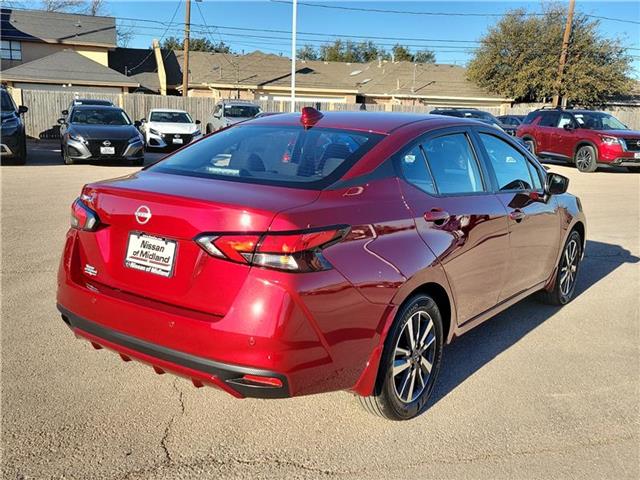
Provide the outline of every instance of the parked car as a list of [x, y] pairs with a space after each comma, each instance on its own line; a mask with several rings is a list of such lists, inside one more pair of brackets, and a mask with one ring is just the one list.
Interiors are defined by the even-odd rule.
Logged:
[[612, 115], [602, 112], [588, 110], [540, 109], [529, 114], [517, 131], [517, 135], [522, 138], [539, 157], [558, 159], [574, 164], [581, 172], [593, 172], [602, 164], [625, 167], [632, 172], [640, 172], [640, 131], [631, 130]]
[[493, 115], [491, 113], [473, 108], [437, 108], [429, 113], [431, 114], [451, 116], [461, 118], [468, 118], [477, 120], [500, 129], [513, 136], [515, 136], [516, 128], [511, 125], [505, 124]]
[[147, 118], [141, 120], [141, 130], [145, 139], [145, 146], [149, 149], [163, 149], [173, 147], [181, 147], [202, 136], [200, 129], [200, 120], [194, 121], [190, 115], [185, 111], [172, 109], [151, 109]]
[[87, 106], [83, 105], [73, 107], [67, 116], [59, 119], [61, 140], [61, 151], [65, 164], [72, 164], [80, 160], [115, 160], [128, 161], [136, 165], [144, 165], [144, 156], [143, 137], [125, 112], [121, 108], [110, 106]]
[[509, 115], [503, 115], [495, 117], [500, 121], [501, 124], [511, 126], [516, 128], [521, 125], [526, 115]]
[[240, 100], [221, 100], [216, 105], [213, 113], [207, 122], [206, 128], [205, 132], [208, 134], [237, 123], [253, 118], [262, 112], [260, 107], [252, 102]]
[[5, 164], [7, 160], [22, 165], [26, 164], [27, 151], [25, 127], [21, 116], [29, 110], [24, 106], [16, 106], [15, 102], [5, 88], [0, 88], [0, 113], [1, 117], [0, 138], [0, 157]]
[[114, 106], [112, 102], [108, 100], [96, 99], [88, 99], [76, 98], [72, 100], [68, 109], [62, 110], [62, 115], [64, 116], [68, 115], [69, 111], [75, 106], [83, 105], [100, 106]]
[[510, 136], [490, 126], [458, 118], [360, 112], [331, 112], [324, 114], [307, 107], [301, 113], [269, 116], [243, 123], [209, 136], [132, 175], [86, 185], [72, 207], [72, 219], [59, 269], [57, 301], [63, 320], [80, 337], [120, 353], [124, 360], [137, 359], [152, 365], [157, 373], [169, 371], [191, 378], [195, 386], [214, 385], [236, 397], [280, 398], [338, 390], [355, 391], [370, 411], [391, 419], [411, 419], [425, 408], [439, 372], [444, 344], [536, 291], [550, 303], [561, 305], [572, 300], [585, 242], [585, 219], [579, 200], [566, 192], [569, 179], [546, 171], [536, 158]]

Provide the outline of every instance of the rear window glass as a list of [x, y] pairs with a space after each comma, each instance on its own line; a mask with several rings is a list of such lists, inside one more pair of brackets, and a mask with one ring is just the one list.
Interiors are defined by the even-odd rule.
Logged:
[[313, 128], [306, 130], [300, 126], [262, 126], [242, 125], [218, 132], [178, 152], [150, 168], [154, 171], [251, 183], [269, 184], [302, 188], [324, 188], [337, 180], [384, 136], [367, 132], [358, 132], [334, 129]]
[[224, 111], [225, 117], [240, 118], [251, 118], [260, 113], [260, 109], [256, 106], [252, 106], [236, 105], [230, 104], [232, 105], [224, 105]]

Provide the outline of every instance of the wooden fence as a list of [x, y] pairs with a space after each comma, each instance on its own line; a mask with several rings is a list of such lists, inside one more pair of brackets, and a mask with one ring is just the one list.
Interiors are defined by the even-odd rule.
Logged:
[[[59, 139], [59, 129], [57, 121], [61, 116], [61, 111], [68, 108], [74, 97], [106, 99], [123, 108], [134, 121], [145, 118], [151, 108], [171, 108], [187, 110], [194, 119], [201, 120], [204, 126], [213, 111], [216, 102], [213, 98], [168, 96], [137, 94], [110, 94], [83, 92], [79, 94], [69, 91], [16, 90], [12, 92], [15, 99], [30, 109], [24, 117], [28, 137], [40, 139]], [[436, 107], [429, 105], [394, 105], [366, 104], [366, 111], [374, 111], [428, 113]], [[640, 131], [640, 107], [606, 109], [631, 128]], [[320, 102], [320, 109], [327, 111], [357, 111], [361, 109], [361, 104], [330, 103]], [[281, 101], [256, 101], [265, 112], [281, 112], [289, 110], [289, 103]], [[525, 114], [540, 106], [540, 104], [517, 104], [508, 109], [506, 113]], [[295, 103], [297, 112], [305, 106], [318, 106], [315, 102], [299, 102]], [[498, 115], [505, 112], [498, 107], [482, 107], [482, 109]]]

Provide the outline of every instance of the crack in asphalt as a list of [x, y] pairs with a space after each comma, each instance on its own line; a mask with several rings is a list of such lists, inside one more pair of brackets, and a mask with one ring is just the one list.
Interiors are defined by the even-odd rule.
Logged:
[[167, 443], [167, 441], [171, 433], [171, 429], [178, 418], [183, 416], [185, 412], [185, 408], [183, 395], [183, 391], [178, 388], [177, 383], [179, 378], [175, 378], [173, 382], [172, 386], [174, 390], [178, 393], [178, 401], [180, 406], [180, 410], [178, 414], [174, 414], [169, 420], [165, 429], [164, 434], [160, 442], [161, 448], [163, 449], [165, 456], [165, 464], [170, 465], [174, 463], [169, 449]]

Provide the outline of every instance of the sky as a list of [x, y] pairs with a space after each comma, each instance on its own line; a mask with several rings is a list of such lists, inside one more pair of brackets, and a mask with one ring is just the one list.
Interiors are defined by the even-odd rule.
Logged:
[[[299, 46], [309, 43], [316, 46], [336, 35], [354, 35], [356, 40], [377, 37], [394, 37], [374, 41], [388, 48], [395, 42], [409, 44], [413, 50], [425, 47], [435, 51], [437, 63], [453, 63], [463, 65], [469, 60], [476, 42], [500, 17], [485, 14], [498, 15], [515, 8], [523, 8], [531, 12], [541, 12], [545, 2], [541, 1], [393, 1], [362, 1], [350, 2], [318, 0], [299, 0], [298, 13]], [[288, 0], [266, 1], [242, 1], [203, 0], [199, 2], [192, 1], [191, 21], [194, 25], [193, 36], [204, 36], [216, 42], [222, 40], [238, 53], [256, 50], [290, 56], [291, 50], [290, 35], [292, 7]], [[164, 25], [143, 21], [184, 22], [185, 3], [178, 0], [142, 1], [107, 0], [106, 12], [120, 18], [117, 23], [131, 27], [135, 35], [128, 46], [147, 48], [153, 39], [165, 36], [182, 36], [182, 26], [173, 25], [167, 30]], [[636, 56], [633, 66], [635, 78], [640, 78], [640, 1], [596, 1], [576, 0], [576, 9], [583, 13], [625, 20], [633, 23], [601, 19], [600, 27], [602, 35], [621, 39], [626, 46], [634, 48], [628, 52]], [[359, 9], [372, 9], [440, 13], [450, 12], [464, 15], [429, 15], [401, 13], [395, 14], [312, 7], [303, 3], [311, 3]], [[265, 29], [283, 32], [264, 32]], [[409, 40], [394, 40], [401, 37]]]

